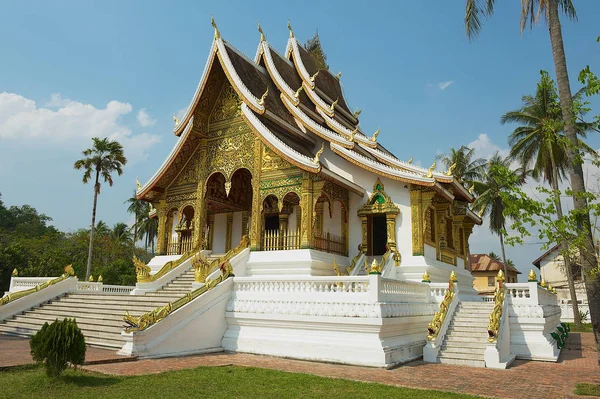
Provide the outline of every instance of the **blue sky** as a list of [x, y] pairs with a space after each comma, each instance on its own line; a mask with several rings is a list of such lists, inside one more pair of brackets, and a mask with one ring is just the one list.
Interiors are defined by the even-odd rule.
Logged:
[[[367, 132], [381, 127], [380, 141], [402, 159], [412, 158], [428, 167], [437, 153], [471, 142], [483, 157], [507, 148], [506, 139], [512, 128], [498, 124], [501, 113], [519, 107], [521, 95], [533, 92], [541, 69], [554, 70], [546, 24], [519, 35], [519, 1], [499, 1], [495, 16], [486, 22], [481, 36], [469, 43], [463, 28], [464, 2], [442, 0], [422, 2], [405, 1], [251, 2], [148, 1], [37, 1], [0, 2], [0, 191], [6, 205], [27, 203], [52, 217], [57, 228], [72, 230], [89, 225], [93, 187], [81, 185], [81, 175], [71, 167], [96, 134], [120, 139], [130, 160], [122, 177], [116, 178], [114, 188], [104, 187], [99, 200], [98, 217], [110, 224], [130, 220], [123, 202], [134, 192], [136, 175], [143, 182], [153, 174], [175, 143], [172, 117], [188, 105], [203, 70], [213, 33], [209, 17], [213, 13], [224, 38], [253, 58], [260, 37], [256, 27], [259, 19], [269, 41], [283, 52], [288, 35], [287, 22], [290, 18], [296, 36], [303, 41], [318, 31], [332, 72], [342, 71], [342, 83], [351, 108], [362, 108], [361, 125]], [[578, 71], [587, 65], [600, 72], [600, 44], [596, 43], [600, 7], [596, 2], [575, 0], [580, 22], [563, 21], [567, 60], [574, 87]], [[539, 253], [539, 245], [527, 245], [521, 248], [508, 248], [508, 254], [524, 272]], [[480, 227], [471, 242], [472, 252], [500, 251], [497, 239]], [[592, 135], [588, 143], [599, 149], [600, 138]]]

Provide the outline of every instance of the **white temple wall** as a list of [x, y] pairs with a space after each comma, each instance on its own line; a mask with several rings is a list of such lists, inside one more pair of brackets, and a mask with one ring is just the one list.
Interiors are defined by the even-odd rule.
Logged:
[[329, 207], [329, 203], [327, 202], [323, 203], [323, 234], [327, 234], [328, 232], [333, 235], [341, 236], [342, 232], [341, 224], [342, 224], [341, 218], [342, 216], [342, 206], [339, 201], [335, 201], [331, 206], [332, 211], [330, 218]]
[[214, 223], [214, 228], [212, 248], [212, 252], [215, 254], [220, 254], [225, 252], [226, 225], [226, 213], [220, 214], [215, 214]]
[[173, 241], [177, 238], [177, 234], [175, 230], [177, 225], [179, 224], [179, 213], [176, 209], [174, 212], [173, 210], [173, 216], [172, 220], [173, 220], [171, 228], [171, 240], [173, 240]]
[[241, 240], [242, 232], [242, 213], [241, 211], [239, 212], [235, 212], [233, 213], [232, 236], [231, 244], [232, 248], [235, 248]]
[[293, 209], [288, 218], [288, 231], [291, 233], [295, 232], [298, 226], [297, 225], [297, 219], [296, 221], [297, 215], [297, 210], [298, 206], [294, 204]]

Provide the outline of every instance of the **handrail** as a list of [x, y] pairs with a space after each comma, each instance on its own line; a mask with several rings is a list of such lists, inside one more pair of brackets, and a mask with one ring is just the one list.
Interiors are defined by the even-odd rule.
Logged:
[[223, 264], [231, 259], [250, 246], [250, 241], [248, 235], [243, 235], [239, 244], [235, 248], [231, 249], [223, 256], [208, 263], [205, 259], [198, 257], [192, 262], [195, 272], [195, 282], [204, 283], [207, 277]]
[[150, 274], [151, 268], [144, 263], [134, 255], [133, 260], [134, 266], [136, 270], [136, 277], [138, 283], [147, 283], [152, 282], [158, 279], [166, 274], [193, 256], [200, 251], [200, 247], [196, 246], [195, 248], [189, 251], [185, 252], [182, 256], [177, 259], [172, 261], [166, 262], [158, 272], [152, 275]]
[[435, 313], [433, 318], [431, 322], [429, 323], [427, 328], [428, 332], [427, 339], [430, 341], [437, 337], [440, 331], [448, 313], [451, 304], [455, 296], [455, 284], [456, 278], [454, 272], [452, 272], [449, 283], [448, 289], [445, 294], [443, 299], [440, 304], [440, 310]]
[[494, 296], [494, 306], [492, 311], [489, 316], [488, 335], [488, 342], [492, 343], [497, 342], [498, 338], [498, 334], [500, 329], [500, 323], [502, 318], [503, 310], [503, 305], [506, 291], [504, 285], [503, 286], [504, 276], [502, 270], [498, 271], [497, 281], [498, 285], [495, 291]]
[[72, 265], [67, 265], [64, 269], [64, 273], [60, 277], [47, 281], [27, 290], [18, 291], [14, 293], [10, 293], [0, 299], [0, 306], [2, 306], [21, 298], [33, 293], [37, 292], [46, 288], [67, 279], [75, 274]]
[[145, 313], [138, 317], [131, 316], [127, 310], [122, 320], [128, 325], [124, 327], [124, 331], [127, 333], [135, 331], [142, 331], [161, 321], [173, 312], [187, 304], [201, 295], [212, 289], [216, 286], [230, 277], [234, 277], [233, 270], [229, 267], [225, 267], [221, 270], [222, 274], [220, 276], [208, 282], [202, 286], [190, 292], [183, 297], [176, 300], [164, 306], [158, 307], [152, 311]]

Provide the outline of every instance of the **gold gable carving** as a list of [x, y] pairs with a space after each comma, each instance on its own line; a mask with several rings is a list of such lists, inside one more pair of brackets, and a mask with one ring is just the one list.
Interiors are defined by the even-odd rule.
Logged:
[[224, 87], [215, 105], [210, 117], [210, 123], [218, 122], [234, 118], [241, 115], [241, 109], [240, 111], [241, 102], [237, 94], [231, 85], [227, 83]]

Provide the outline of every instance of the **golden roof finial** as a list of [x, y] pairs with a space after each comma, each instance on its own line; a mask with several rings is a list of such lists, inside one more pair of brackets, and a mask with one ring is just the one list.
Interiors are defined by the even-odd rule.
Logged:
[[314, 82], [315, 78], [316, 78], [320, 71], [319, 69], [315, 74], [310, 77], [310, 81], [313, 82]]
[[94, 278], [93, 275], [90, 275], [88, 281], [90, 282], [94, 282]]
[[540, 284], [542, 287], [546, 288], [547, 284], [543, 276], [542, 279], [540, 283]]
[[138, 178], [136, 177], [137, 192], [138, 191], [140, 191], [142, 186], [141, 185], [141, 184]]
[[320, 162], [320, 157], [324, 151], [324, 147], [325, 143], [323, 140], [321, 148], [316, 153], [314, 158], [313, 161], [315, 164], [319, 164]]
[[428, 170], [427, 175], [428, 178], [432, 178], [433, 176], [433, 171], [435, 170], [436, 166], [436, 162], [435, 160]]
[[469, 189], [470, 190], [468, 190], [470, 194], [474, 194], [475, 188], [474, 182]]
[[341, 78], [342, 74], [341, 70], [336, 76], [337, 79], [339, 80]]
[[452, 176], [453, 174], [453, 172], [457, 165], [457, 163], [453, 163], [455, 164], [452, 164], [446, 173], [447, 176]]
[[101, 276], [100, 274], [97, 280], [98, 283], [103, 282], [102, 274]]
[[413, 160], [414, 157], [412, 157], [408, 160], [408, 164], [412, 164]]
[[261, 42], [266, 41], [266, 38], [260, 24], [260, 20], [258, 23], [258, 31], [260, 32], [261, 36], [260, 40]]
[[528, 275], [528, 281], [531, 282], [537, 282], [537, 276], [534, 270], [532, 269], [531, 269]]
[[485, 214], [485, 209], [482, 209], [477, 213], [480, 218], [483, 217], [484, 212]]
[[269, 91], [268, 85], [267, 88], [263, 95], [261, 97], [259, 101], [259, 103], [260, 105], [264, 105], [265, 100], [268, 95]]
[[351, 133], [349, 138], [349, 142], [350, 141], [354, 142], [355, 138], [355, 135], [358, 131], [358, 125]]
[[357, 117], [361, 114], [362, 110], [357, 108], [353, 113], [353, 115], [355, 118], [359, 118]]
[[175, 126], [176, 128], [179, 124], [179, 120], [174, 114], [173, 118]]
[[290, 21], [288, 18], [288, 22], [287, 26], [290, 32], [290, 38], [293, 38], [294, 36], [294, 35], [291, 25]]
[[380, 133], [380, 129], [378, 126], [378, 128], [371, 138], [372, 143], [373, 142], [376, 142], [378, 134]]
[[330, 109], [333, 113], [335, 107], [338, 103], [339, 102], [339, 98], [338, 98], [331, 104]]
[[303, 89], [303, 85], [301, 85], [295, 93], [294, 96], [297, 98], [299, 98], [300, 94], [301, 93]]
[[221, 36], [216, 23], [212, 14], [211, 17], [211, 24], [213, 27], [215, 31], [214, 32], [214, 38], [216, 39], [221, 37]]
[[16, 277], [18, 276], [18, 272], [17, 268], [14, 268], [12, 272], [12, 277]]

